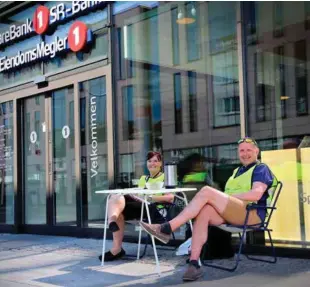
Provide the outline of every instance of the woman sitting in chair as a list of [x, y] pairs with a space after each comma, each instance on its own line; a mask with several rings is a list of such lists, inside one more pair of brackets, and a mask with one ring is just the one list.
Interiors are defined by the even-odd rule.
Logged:
[[[114, 195], [110, 197], [109, 203], [108, 214], [109, 229], [113, 234], [113, 245], [110, 251], [105, 253], [105, 261], [111, 261], [119, 259], [126, 254], [122, 246], [124, 234], [125, 220], [140, 220], [142, 203], [129, 195]], [[150, 175], [144, 175], [140, 178], [138, 186], [141, 188], [146, 188], [147, 183], [164, 182], [164, 175], [162, 171], [162, 157], [160, 153], [150, 151], [147, 155], [147, 167]], [[159, 203], [172, 203], [174, 199], [174, 194], [166, 194], [164, 195], [149, 196], [147, 200], [156, 203], [150, 205], [150, 213], [152, 221], [159, 223], [163, 223], [162, 211], [164, 211], [164, 205]], [[102, 258], [100, 254], [99, 258], [100, 262]], [[146, 210], [144, 210], [144, 215], [146, 215]]]

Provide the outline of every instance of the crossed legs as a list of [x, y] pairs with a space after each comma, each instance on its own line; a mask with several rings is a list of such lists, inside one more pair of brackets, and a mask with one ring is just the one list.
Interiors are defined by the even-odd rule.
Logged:
[[[198, 260], [202, 247], [207, 240], [208, 232], [208, 227], [210, 224], [215, 225], [219, 225], [225, 222], [228, 222], [232, 224], [243, 224], [246, 213], [246, 202], [228, 195], [209, 186], [205, 186], [200, 190], [192, 200], [178, 216], [173, 219], [168, 224], [163, 224], [162, 226], [154, 225], [149, 225], [145, 223], [141, 223], [142, 228], [162, 241], [167, 242], [170, 237], [169, 233], [171, 233], [190, 220], [195, 219], [193, 228], [191, 252], [191, 260]], [[256, 224], [260, 222], [260, 220], [255, 211], [252, 211], [248, 219], [248, 224]]]
[[224, 220], [218, 213], [211, 205], [205, 205], [201, 210], [195, 219], [193, 226], [192, 238], [191, 251], [190, 260], [197, 260], [198, 262], [201, 252], [203, 246], [207, 240], [208, 234], [208, 226], [211, 225], [220, 225], [224, 223]]
[[[224, 211], [228, 203], [229, 199], [228, 195], [213, 188], [208, 186], [205, 186], [198, 192], [192, 200], [179, 215], [170, 221], [169, 220], [170, 226], [172, 231], [174, 231], [184, 224], [190, 220], [195, 218], [199, 215], [202, 210], [208, 206], [211, 206], [218, 213], [213, 213], [207, 216], [215, 216], [215, 214], [220, 214], [224, 213]], [[208, 213], [213, 209], [208, 208]], [[203, 214], [205, 214], [205, 210]]]

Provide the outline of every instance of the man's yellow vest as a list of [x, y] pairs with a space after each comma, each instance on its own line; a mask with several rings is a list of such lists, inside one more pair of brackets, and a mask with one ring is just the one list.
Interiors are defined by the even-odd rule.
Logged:
[[[259, 163], [258, 163], [239, 176], [235, 177], [237, 173], [239, 168], [238, 168], [234, 170], [232, 175], [228, 180], [226, 183], [225, 188], [225, 193], [229, 195], [239, 194], [249, 192], [252, 188], [252, 178], [254, 170]], [[273, 176], [273, 182], [271, 188], [269, 188], [268, 193], [269, 195], [267, 201], [267, 205], [269, 205], [271, 201], [273, 194], [274, 191], [277, 184], [277, 180], [275, 176]]]

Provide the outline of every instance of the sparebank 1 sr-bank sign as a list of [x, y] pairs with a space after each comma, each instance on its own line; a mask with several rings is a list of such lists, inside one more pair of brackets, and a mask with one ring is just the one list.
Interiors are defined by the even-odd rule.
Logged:
[[[63, 2], [50, 8], [40, 5], [35, 11], [32, 19], [26, 19], [24, 23], [20, 25], [11, 25], [8, 30], [0, 33], [0, 47], [9, 45], [23, 38], [29, 37], [35, 34], [43, 35], [52, 27], [65, 20], [74, 17], [93, 9], [100, 7], [105, 1], [72, 1], [72, 5], [68, 8]], [[86, 24], [80, 21], [76, 21], [70, 26], [67, 36], [62, 38], [55, 36], [51, 42], [47, 43], [42, 41], [33, 48], [26, 51], [18, 51], [16, 55], [0, 57], [0, 72], [4, 72], [47, 57], [52, 58], [58, 53], [69, 49], [75, 52], [81, 51], [87, 43], [92, 41], [92, 31], [88, 28]]]

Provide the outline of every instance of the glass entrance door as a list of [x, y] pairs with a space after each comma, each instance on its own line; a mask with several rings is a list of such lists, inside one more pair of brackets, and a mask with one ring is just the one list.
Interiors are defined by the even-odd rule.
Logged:
[[76, 225], [76, 197], [75, 174], [74, 131], [74, 98], [73, 87], [68, 87], [53, 92], [25, 99], [24, 102], [24, 127], [23, 131], [24, 153], [24, 188], [25, 224]]
[[46, 100], [45, 95], [39, 95], [34, 97], [24, 100], [24, 130], [23, 134], [24, 160], [24, 187], [25, 223], [28, 224], [46, 224], [46, 196], [47, 192], [46, 179], [46, 145], [47, 121], [45, 109], [46, 107]]
[[76, 195], [75, 172], [75, 160], [74, 137], [74, 91], [73, 86], [52, 92], [51, 97], [51, 123], [52, 139], [50, 139], [50, 161], [49, 166], [52, 170], [51, 187], [52, 191], [53, 191], [54, 203], [55, 224], [68, 225], [76, 225]]

